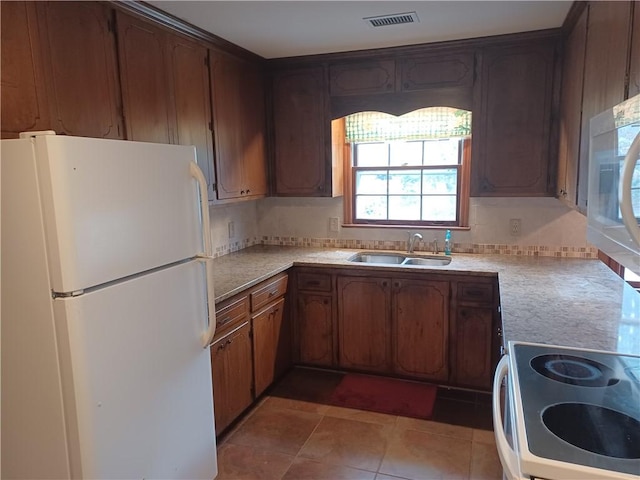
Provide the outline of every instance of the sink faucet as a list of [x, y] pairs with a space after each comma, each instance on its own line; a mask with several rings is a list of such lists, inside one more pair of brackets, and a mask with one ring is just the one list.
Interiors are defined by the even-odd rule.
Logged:
[[409, 238], [407, 244], [407, 252], [409, 253], [413, 253], [415, 245], [415, 243], [423, 238], [421, 234], [417, 233], [411, 234], [409, 231]]

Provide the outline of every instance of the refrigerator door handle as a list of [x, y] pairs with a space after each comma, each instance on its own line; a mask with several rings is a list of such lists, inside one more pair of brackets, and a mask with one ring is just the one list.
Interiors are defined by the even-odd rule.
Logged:
[[619, 205], [622, 218], [626, 228], [631, 236], [636, 245], [640, 246], [640, 230], [633, 209], [631, 193], [632, 180], [636, 164], [640, 155], [640, 132], [632, 143], [624, 160], [619, 186]]
[[201, 208], [202, 224], [202, 231], [204, 250], [204, 256], [209, 257], [213, 257], [210, 228], [207, 192], [207, 186], [205, 177], [201, 170], [195, 162], [191, 162], [190, 167], [190, 173], [197, 181], [199, 185], [199, 192]]
[[206, 277], [208, 321], [208, 326], [205, 332], [203, 332], [201, 338], [202, 338], [203, 348], [207, 348], [212, 344], [216, 329], [215, 301], [213, 271], [213, 257], [208, 257], [200, 256], [196, 259], [204, 264]]

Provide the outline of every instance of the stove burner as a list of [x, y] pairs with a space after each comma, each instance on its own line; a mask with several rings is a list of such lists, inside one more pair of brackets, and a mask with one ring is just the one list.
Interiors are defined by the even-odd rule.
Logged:
[[625, 459], [640, 459], [640, 422], [636, 419], [620, 412], [596, 405], [577, 403], [561, 403], [547, 407], [542, 413], [542, 419], [544, 424], [552, 433], [568, 443], [584, 450], [604, 456]]
[[534, 357], [530, 363], [532, 368], [540, 374], [555, 381], [572, 385], [588, 387], [603, 387], [613, 385], [617, 383], [619, 379], [613, 378], [614, 371], [605, 365], [586, 358], [568, 355], [556, 354], [547, 354]]

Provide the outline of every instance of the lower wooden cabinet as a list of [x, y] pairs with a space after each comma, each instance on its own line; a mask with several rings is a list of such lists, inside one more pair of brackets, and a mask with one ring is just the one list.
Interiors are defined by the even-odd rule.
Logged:
[[456, 331], [454, 340], [456, 345], [456, 351], [454, 381], [457, 385], [484, 389], [488, 389], [491, 385], [493, 373], [492, 350], [492, 341], [494, 337], [493, 328], [493, 309], [489, 308], [467, 307], [460, 307], [456, 316]]
[[390, 309], [390, 280], [385, 278], [340, 276], [337, 280], [338, 307], [339, 365], [343, 368], [383, 373], [389, 371], [390, 345], [390, 326], [388, 321]]
[[331, 294], [305, 293], [298, 293], [294, 326], [295, 332], [295, 355], [297, 362], [307, 365], [334, 367], [334, 338], [332, 299]]
[[256, 397], [262, 394], [282, 372], [287, 362], [283, 357], [286, 353], [286, 345], [291, 341], [284, 320], [284, 298], [281, 299], [252, 317], [253, 334], [254, 370], [255, 393]]
[[220, 433], [252, 403], [254, 398], [252, 390], [253, 372], [252, 349], [250, 334], [250, 322], [246, 322], [215, 342], [210, 348], [212, 367], [212, 375], [216, 434]]
[[402, 375], [447, 382], [449, 375], [449, 313], [450, 283], [443, 281], [426, 281], [393, 279], [392, 314], [391, 318], [392, 364], [394, 373]]

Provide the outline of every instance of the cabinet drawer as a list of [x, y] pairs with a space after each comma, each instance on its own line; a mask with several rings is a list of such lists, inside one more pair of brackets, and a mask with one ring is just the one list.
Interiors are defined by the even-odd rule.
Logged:
[[217, 328], [227, 327], [239, 320], [247, 317], [249, 313], [249, 300], [247, 296], [244, 296], [224, 306], [216, 311], [216, 322]]
[[468, 302], [476, 304], [491, 304], [493, 300], [493, 287], [491, 284], [469, 283], [458, 283], [458, 302]]
[[252, 292], [250, 296], [251, 298], [251, 310], [255, 312], [256, 311], [270, 302], [285, 294], [286, 292], [288, 276], [286, 274], [277, 278]]
[[305, 272], [297, 274], [297, 285], [299, 290], [308, 291], [316, 291], [331, 292], [331, 277], [329, 274], [317, 273], [309, 273]]

